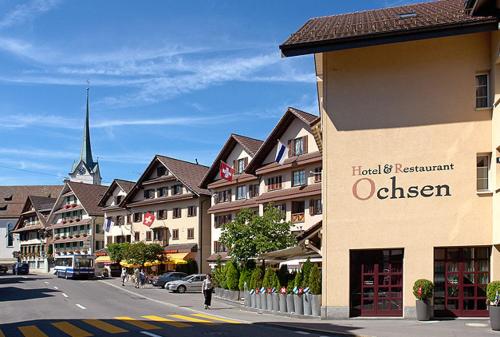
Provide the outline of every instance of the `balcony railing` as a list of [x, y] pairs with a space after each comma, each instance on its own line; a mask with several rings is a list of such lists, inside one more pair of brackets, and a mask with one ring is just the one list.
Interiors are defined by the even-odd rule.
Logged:
[[304, 222], [305, 218], [304, 213], [293, 213], [291, 216], [291, 222], [294, 223], [299, 223]]

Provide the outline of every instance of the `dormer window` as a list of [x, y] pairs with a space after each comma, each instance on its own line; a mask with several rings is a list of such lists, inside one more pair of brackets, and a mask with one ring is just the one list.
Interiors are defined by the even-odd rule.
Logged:
[[172, 187], [173, 195], [183, 194], [182, 193], [182, 185], [175, 185]]
[[155, 190], [153, 189], [147, 189], [149, 190], [144, 190], [144, 198], [147, 199], [154, 198], [155, 196]]
[[245, 158], [239, 159], [235, 161], [235, 165], [234, 166], [236, 175], [237, 174], [242, 174], [244, 171], [246, 167], [248, 162], [248, 158], [246, 156]]
[[115, 204], [118, 205], [121, 203], [123, 196], [116, 196]]
[[12, 201], [13, 199], [13, 195], [11, 194], [12, 195], [5, 196], [4, 199], [6, 201]]
[[297, 156], [302, 155], [307, 153], [307, 136], [297, 138], [293, 139], [288, 142], [289, 153], [289, 157]]
[[417, 13], [415, 12], [405, 12], [407, 13], [403, 13], [397, 14], [397, 15], [399, 19], [404, 19], [413, 18], [417, 16]]
[[7, 210], [7, 205], [3, 204], [5, 205], [0, 205], [0, 211], [4, 211]]
[[159, 168], [158, 166], [156, 170], [157, 174], [157, 177], [160, 177], [166, 174], [166, 168], [163, 166], [159, 166]]

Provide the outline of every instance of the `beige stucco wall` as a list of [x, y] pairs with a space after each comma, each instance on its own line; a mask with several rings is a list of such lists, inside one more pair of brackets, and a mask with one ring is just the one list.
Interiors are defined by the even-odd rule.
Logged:
[[[330, 316], [345, 314], [349, 304], [349, 253], [350, 249], [404, 248], [403, 305], [411, 313], [415, 303], [411, 288], [417, 278], [433, 279], [433, 248], [447, 246], [492, 245], [493, 199], [492, 194], [478, 195], [476, 191], [476, 154], [490, 151], [500, 143], [492, 144], [491, 110], [475, 110], [475, 73], [492, 70], [490, 54], [490, 33], [482, 33], [463, 36], [418, 41], [332, 52], [322, 56], [324, 72], [322, 118], [323, 140], [324, 241], [323, 304]], [[381, 200], [374, 196], [367, 200], [359, 200], [353, 196], [352, 186], [359, 178], [371, 178], [377, 188], [391, 187], [391, 176], [396, 176], [398, 187], [449, 185], [451, 196], [406, 198]], [[404, 166], [453, 164], [453, 170], [421, 173], [394, 173], [396, 163]], [[379, 165], [393, 165], [391, 174], [361, 176], [353, 175], [353, 167], [375, 168]], [[359, 195], [367, 197], [369, 184], [365, 179], [359, 185]], [[493, 180], [490, 185], [493, 192], [496, 188]], [[492, 261], [498, 260], [494, 251]], [[498, 270], [493, 270], [492, 275], [498, 275]]]

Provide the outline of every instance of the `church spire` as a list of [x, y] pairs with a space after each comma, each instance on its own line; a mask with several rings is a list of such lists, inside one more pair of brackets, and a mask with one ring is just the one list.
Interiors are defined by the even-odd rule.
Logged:
[[86, 92], [86, 114], [84, 127], [83, 134], [83, 141], [81, 151], [80, 160], [83, 161], [91, 170], [94, 166], [94, 163], [92, 155], [90, 136], [89, 109], [89, 87], [87, 87]]

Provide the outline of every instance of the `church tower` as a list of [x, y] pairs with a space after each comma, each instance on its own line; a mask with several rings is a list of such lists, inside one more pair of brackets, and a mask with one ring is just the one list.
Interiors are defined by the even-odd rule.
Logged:
[[101, 178], [99, 166], [99, 163], [93, 160], [90, 137], [89, 114], [89, 88], [87, 88], [86, 105], [86, 114], [83, 132], [83, 140], [80, 157], [78, 161], [74, 162], [71, 172], [69, 173], [70, 181], [73, 181], [101, 185]]

